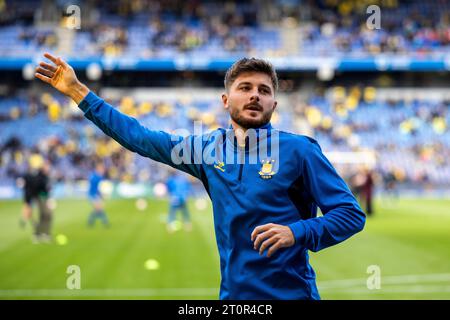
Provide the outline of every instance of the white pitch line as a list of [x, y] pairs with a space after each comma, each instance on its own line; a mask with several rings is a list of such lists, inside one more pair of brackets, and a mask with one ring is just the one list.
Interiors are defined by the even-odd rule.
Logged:
[[153, 288], [139, 288], [135, 289], [74, 289], [76, 290], [63, 289], [0, 289], [0, 298], [3, 297], [75, 297], [79, 296], [84, 297], [103, 297], [136, 296], [143, 297], [166, 296], [186, 297], [187, 296], [218, 296], [219, 290], [218, 288], [163, 288], [159, 289]]
[[[326, 281], [318, 282], [319, 291], [329, 291], [338, 290], [343, 293], [368, 293], [372, 294], [385, 293], [445, 293], [450, 292], [450, 274], [422, 274], [420, 275], [411, 275], [381, 276], [381, 289], [377, 290], [370, 290], [366, 288], [366, 278], [350, 279]], [[160, 297], [169, 296], [178, 297], [201, 296], [218, 296], [219, 288], [137, 288], [135, 289], [82, 289], [78, 290], [60, 289], [0, 289], [0, 298], [5, 297], [111, 297], [128, 297], [132, 296], [139, 297]], [[417, 283], [427, 283], [429, 281], [435, 284], [421, 285]], [[436, 284], [436, 282], [441, 282], [441, 284]]]
[[341, 289], [333, 288], [328, 288], [320, 289], [319, 292], [332, 292], [337, 293], [337, 292], [345, 294], [346, 293], [360, 293], [373, 294], [400, 293], [450, 293], [450, 286], [446, 286], [432, 285], [429, 286], [425, 285], [408, 285], [392, 286], [384, 287], [382, 284], [380, 289], [369, 290], [368, 288], [339, 288]]
[[[182, 297], [205, 296], [211, 296], [218, 297], [218, 288], [168, 288], [166, 289], [82, 289], [78, 290], [58, 289], [22, 289], [0, 290], [0, 298], [25, 297], [115, 297], [145, 297], [149, 298], [157, 296], [160, 297]], [[450, 286], [435, 286], [420, 285], [404, 286], [398, 286], [382, 287], [378, 290], [370, 290], [366, 288], [340, 288], [338, 293], [349, 294], [363, 293], [368, 294], [405, 293], [450, 293]], [[321, 292], [334, 291], [329, 288], [324, 290], [320, 290]]]
[[[431, 274], [407, 275], [385, 276], [381, 275], [381, 284], [412, 284], [428, 282], [450, 282], [450, 273], [446, 273], [444, 274]], [[335, 288], [345, 287], [360, 286], [358, 285], [366, 286], [367, 278], [359, 278], [355, 279], [347, 279], [339, 280], [321, 281], [317, 283], [319, 289], [337, 287]]]

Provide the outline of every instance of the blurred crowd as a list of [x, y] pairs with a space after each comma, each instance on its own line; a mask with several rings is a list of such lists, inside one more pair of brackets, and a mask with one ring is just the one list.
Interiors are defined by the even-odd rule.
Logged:
[[[448, 124], [450, 120], [450, 101], [411, 100], [389, 101], [379, 99], [376, 88], [370, 87], [334, 87], [328, 90], [300, 94], [294, 93], [287, 95], [289, 104], [279, 108], [273, 118], [273, 125], [281, 130], [310, 135], [318, 140], [324, 151], [361, 152], [375, 152], [377, 165], [373, 168], [384, 179], [412, 185], [423, 185], [448, 186], [450, 182], [450, 142]], [[20, 96], [0, 100], [1, 125], [0, 130], [0, 180], [12, 183], [26, 169], [28, 156], [35, 153], [42, 154], [52, 165], [52, 177], [55, 181], [66, 182], [86, 179], [86, 175], [99, 160], [105, 164], [110, 180], [129, 182], [160, 182], [167, 178], [167, 167], [129, 152], [123, 152], [123, 148], [82, 117], [81, 111], [69, 100], [60, 96], [43, 93], [39, 98], [23, 92]], [[123, 112], [138, 119], [145, 126], [169, 132], [183, 128], [193, 133], [193, 121], [201, 121], [205, 131], [228, 126], [228, 119], [218, 100], [212, 101], [195, 94], [190, 102], [177, 97], [174, 90], [174, 98], [156, 101], [141, 101], [131, 96], [109, 101]], [[357, 165], [342, 168], [342, 173], [349, 181], [361, 168]]]
[[370, 87], [361, 88], [357, 86], [345, 88], [336, 86], [326, 92], [319, 90], [315, 92], [305, 101], [293, 99], [295, 126], [299, 128], [309, 128], [307, 132], [314, 136], [321, 144], [324, 150], [345, 151], [375, 151], [377, 158], [377, 169], [382, 176], [392, 175], [399, 181], [422, 185], [431, 182], [438, 185], [446, 185], [450, 180], [450, 141], [448, 125], [450, 121], [450, 101], [435, 99], [379, 99], [376, 88]]
[[[450, 2], [443, 0], [431, 1], [409, 0], [406, 6], [395, 0], [362, 1], [350, 0], [332, 0], [310, 1], [303, 0], [249, 1], [165, 1], [149, 0], [117, 1], [76, 1], [83, 13], [81, 29], [75, 30], [71, 37], [67, 37], [67, 32], [58, 34], [54, 26], [65, 26], [72, 17], [65, 10], [65, 2], [30, 1], [28, 8], [13, 1], [0, 0], [0, 56], [29, 55], [30, 49], [45, 50], [70, 48], [78, 56], [136, 57], [173, 56], [187, 53], [213, 57], [228, 55], [248, 55], [285, 56], [291, 53], [302, 55], [326, 56], [335, 55], [371, 56], [383, 53], [400, 53], [408, 55], [444, 54], [450, 52]], [[366, 23], [369, 16], [366, 10], [369, 5], [378, 5], [381, 9], [381, 29], [370, 30]], [[34, 13], [30, 12], [29, 7], [35, 7]]]

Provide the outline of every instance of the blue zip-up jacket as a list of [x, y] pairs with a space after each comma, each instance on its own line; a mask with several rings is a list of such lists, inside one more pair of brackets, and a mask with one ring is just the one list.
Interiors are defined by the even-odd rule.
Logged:
[[[87, 117], [108, 135], [130, 150], [188, 173], [200, 179], [212, 200], [216, 238], [220, 258], [221, 276], [220, 299], [320, 299], [315, 280], [315, 274], [308, 260], [308, 250], [315, 252], [343, 241], [364, 228], [365, 215], [346, 184], [323, 154], [316, 141], [307, 137], [275, 130], [269, 124], [261, 128], [266, 130], [261, 140], [274, 141], [278, 139], [279, 157], [274, 161], [269, 157], [262, 159], [258, 156], [257, 163], [228, 161], [231, 157], [248, 159], [261, 144], [254, 145], [248, 144], [244, 153], [229, 137], [230, 129], [219, 129], [200, 136], [178, 137], [162, 131], [149, 130], [138, 123], [136, 119], [126, 116], [90, 92], [79, 105]], [[280, 249], [270, 258], [254, 250], [251, 235], [254, 228], [267, 223], [289, 226], [295, 238], [295, 245]], [[324, 216], [317, 217], [317, 206]], [[202, 152], [212, 156], [202, 159]], [[183, 158], [192, 161], [179, 161]]]

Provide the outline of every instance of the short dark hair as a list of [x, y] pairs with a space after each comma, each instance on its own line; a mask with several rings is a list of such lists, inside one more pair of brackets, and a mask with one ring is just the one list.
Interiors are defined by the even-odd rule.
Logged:
[[266, 74], [270, 77], [275, 93], [278, 89], [278, 77], [276, 72], [273, 66], [270, 62], [260, 59], [254, 58], [242, 58], [234, 63], [227, 71], [224, 80], [224, 85], [227, 92], [231, 86], [238, 76], [246, 72], [258, 72]]

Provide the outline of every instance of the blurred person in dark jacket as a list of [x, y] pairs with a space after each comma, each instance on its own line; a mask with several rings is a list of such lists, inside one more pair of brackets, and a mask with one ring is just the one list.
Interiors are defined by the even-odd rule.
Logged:
[[51, 241], [51, 230], [52, 213], [48, 203], [50, 191], [50, 184], [49, 173], [50, 167], [39, 154], [35, 154], [30, 157], [30, 161], [29, 171], [24, 176], [24, 203], [25, 203], [23, 211], [22, 224], [25, 224], [27, 220], [32, 222], [32, 208], [34, 204], [37, 204], [39, 212], [39, 218], [37, 222], [33, 223], [34, 227], [34, 233], [33, 242], [35, 243]]

